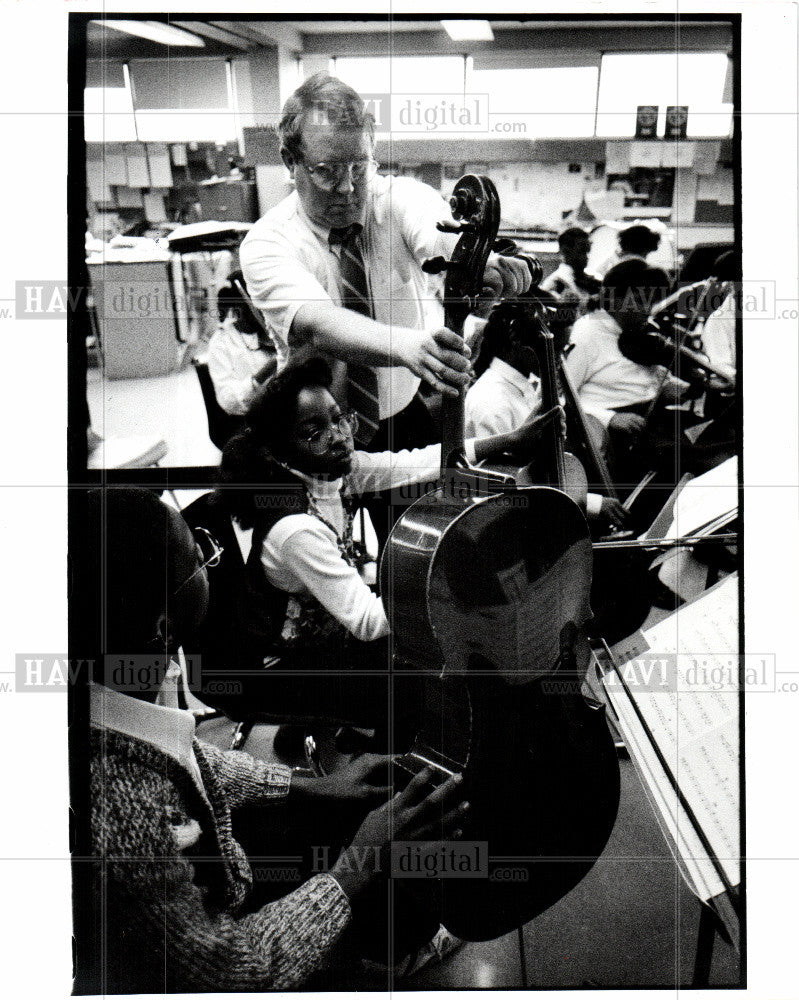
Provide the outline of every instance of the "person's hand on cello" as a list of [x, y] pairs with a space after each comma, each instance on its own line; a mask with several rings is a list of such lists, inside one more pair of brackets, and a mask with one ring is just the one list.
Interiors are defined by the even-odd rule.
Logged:
[[563, 408], [558, 405], [543, 413], [531, 414], [512, 434], [514, 441], [513, 451], [522, 455], [526, 454], [537, 445], [548, 428], [554, 425], [559, 428], [561, 438], [566, 439], [566, 420]]

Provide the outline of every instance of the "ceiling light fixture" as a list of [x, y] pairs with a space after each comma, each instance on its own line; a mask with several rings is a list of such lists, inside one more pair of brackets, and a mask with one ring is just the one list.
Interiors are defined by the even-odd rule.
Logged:
[[441, 23], [443, 27], [453, 41], [494, 41], [494, 35], [488, 20], [442, 20]]
[[161, 22], [151, 21], [125, 20], [92, 20], [91, 23], [168, 46], [183, 47], [205, 47], [204, 41], [195, 35], [182, 29]]

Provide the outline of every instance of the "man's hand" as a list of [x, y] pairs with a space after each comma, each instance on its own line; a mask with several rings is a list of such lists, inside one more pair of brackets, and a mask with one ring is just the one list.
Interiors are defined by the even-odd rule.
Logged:
[[624, 528], [629, 520], [629, 513], [617, 499], [603, 496], [599, 516], [608, 521], [613, 527], [620, 528]]
[[456, 396], [469, 382], [470, 360], [471, 351], [461, 337], [446, 327], [429, 332], [413, 333], [403, 339], [397, 350], [402, 364], [431, 386], [447, 395]]
[[504, 297], [515, 298], [528, 290], [531, 284], [531, 275], [530, 270], [525, 261], [519, 258], [492, 253], [489, 257], [485, 270], [483, 279], [484, 293], [489, 292], [496, 298]]
[[[386, 803], [368, 814], [355, 834], [350, 846], [360, 852], [371, 847], [380, 858], [380, 871], [388, 872], [390, 861], [390, 846], [393, 841], [438, 839], [441, 835], [455, 839], [461, 837], [460, 825], [468, 812], [469, 802], [458, 801], [457, 795], [462, 778], [456, 775], [435, 789], [430, 789], [431, 769], [425, 768], [405, 788]], [[364, 888], [375, 875], [374, 871], [363, 870], [353, 871], [344, 851], [345, 860], [334, 865], [331, 872], [350, 898]]]
[[611, 419], [608, 426], [617, 432], [627, 435], [631, 440], [635, 440], [642, 435], [646, 427], [646, 421], [643, 416], [633, 413], [616, 413]]
[[515, 298], [528, 290], [531, 283], [531, 274], [525, 260], [493, 253], [489, 257], [484, 274], [482, 291], [478, 297], [477, 306], [473, 311], [475, 315], [483, 319], [487, 319], [493, 305], [502, 298]]

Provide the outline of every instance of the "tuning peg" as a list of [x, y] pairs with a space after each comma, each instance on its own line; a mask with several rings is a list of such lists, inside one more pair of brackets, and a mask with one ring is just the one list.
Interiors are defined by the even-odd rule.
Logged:
[[423, 262], [422, 267], [423, 272], [430, 274], [437, 274], [446, 270], [452, 263], [442, 256], [437, 256]]
[[472, 223], [463, 223], [458, 225], [444, 221], [436, 223], [436, 227], [439, 231], [454, 234], [458, 234], [475, 229]]

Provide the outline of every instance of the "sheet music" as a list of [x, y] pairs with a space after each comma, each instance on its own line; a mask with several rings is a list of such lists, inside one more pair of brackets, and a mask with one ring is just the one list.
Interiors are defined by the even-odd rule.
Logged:
[[632, 696], [679, 787], [731, 885], [740, 882], [738, 664], [737, 575], [731, 576], [645, 633], [638, 633], [614, 649], [614, 655], [629, 694], [615, 671], [606, 672], [605, 685], [635, 761], [641, 771], [656, 810], [697, 893], [705, 900], [724, 891], [724, 886], [676, 793], [631, 703]]
[[708, 472], [689, 481], [680, 492], [676, 499], [673, 520], [669, 529], [665, 533], [665, 538], [676, 538], [693, 533], [721, 517], [737, 509], [738, 499], [737, 485], [738, 481], [737, 458], [733, 457]]

